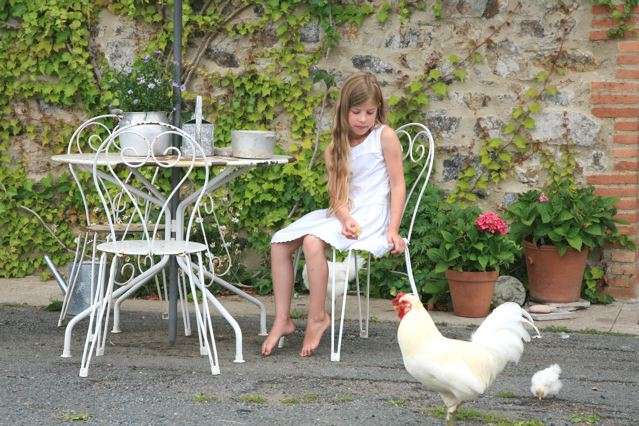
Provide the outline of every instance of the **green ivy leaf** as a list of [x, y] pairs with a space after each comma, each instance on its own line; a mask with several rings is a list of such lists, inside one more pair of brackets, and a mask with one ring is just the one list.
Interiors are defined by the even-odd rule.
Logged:
[[440, 70], [435, 68], [430, 70], [427, 77], [429, 81], [433, 81], [437, 80], [441, 78], [443, 74], [442, 73]]
[[442, 98], [448, 95], [448, 87], [445, 83], [441, 82], [436, 82], [431, 86], [433, 90], [433, 91], [438, 97]]
[[535, 127], [535, 120], [530, 117], [527, 117], [523, 122], [524, 127], [529, 130], [534, 129]]
[[467, 74], [465, 70], [461, 68], [456, 68], [453, 73], [455, 79], [456, 79], [459, 81], [464, 82], [466, 78]]
[[554, 96], [557, 95], [558, 91], [558, 89], [554, 86], [550, 86], [545, 89], [546, 94], [550, 96]]

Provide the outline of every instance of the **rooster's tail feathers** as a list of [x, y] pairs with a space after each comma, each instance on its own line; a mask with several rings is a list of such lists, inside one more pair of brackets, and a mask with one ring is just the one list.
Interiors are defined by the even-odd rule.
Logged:
[[517, 304], [513, 302], [508, 302], [499, 306], [490, 314], [473, 334], [471, 338], [473, 342], [481, 345], [491, 352], [499, 362], [501, 369], [509, 361], [518, 362], [523, 352], [524, 346], [522, 340], [528, 342], [532, 339], [525, 327], [525, 323], [531, 325], [539, 336], [539, 332], [535, 326], [530, 315]]
[[522, 315], [526, 318], [522, 319], [525, 323], [529, 325], [535, 330], [536, 333], [537, 334], [531, 337], [535, 338], [541, 338], [541, 335], [539, 330], [534, 324], [534, 323], [533, 319], [529, 312], [523, 309], [521, 309]]

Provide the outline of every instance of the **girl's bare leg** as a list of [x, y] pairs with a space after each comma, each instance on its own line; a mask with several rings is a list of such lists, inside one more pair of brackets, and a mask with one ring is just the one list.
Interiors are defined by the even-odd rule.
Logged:
[[319, 345], [321, 338], [323, 334], [330, 324], [330, 317], [325, 308], [325, 304], [328, 274], [328, 265], [324, 250], [326, 245], [322, 240], [312, 235], [306, 235], [303, 240], [303, 248], [308, 272], [310, 293], [308, 311], [307, 325], [300, 355], [304, 357], [312, 355]]
[[268, 336], [263, 343], [261, 350], [262, 356], [269, 356], [281, 337], [292, 333], [295, 328], [294, 324], [290, 317], [290, 309], [293, 287], [293, 265], [292, 254], [299, 248], [302, 243], [302, 238], [284, 243], [275, 243], [271, 244], [271, 264], [273, 289], [275, 304], [275, 319]]

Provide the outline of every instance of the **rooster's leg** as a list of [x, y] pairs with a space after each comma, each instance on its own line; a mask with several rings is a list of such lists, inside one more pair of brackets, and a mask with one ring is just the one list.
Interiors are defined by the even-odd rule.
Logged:
[[457, 410], [461, 404], [462, 401], [460, 401], [450, 394], [440, 394], [444, 402], [447, 409], [445, 420], [447, 426], [454, 425], [455, 423], [455, 415]]
[[456, 412], [459, 406], [459, 404], [447, 408], [446, 420], [446, 424], [447, 426], [451, 426], [455, 425], [455, 422]]

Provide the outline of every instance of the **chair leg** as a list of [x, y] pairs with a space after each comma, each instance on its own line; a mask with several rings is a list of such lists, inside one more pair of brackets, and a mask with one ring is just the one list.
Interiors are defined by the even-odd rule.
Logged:
[[302, 247], [300, 246], [301, 247], [297, 249], [295, 253], [293, 265], [294, 272], [293, 281], [294, 285], [296, 282], [298, 266], [302, 251]]
[[[181, 269], [178, 274], [178, 289], [180, 302], [180, 306], [182, 314], [184, 329], [184, 336], [190, 336], [192, 332], [190, 322], [190, 317], [188, 309], [188, 304], [186, 300], [187, 294], [186, 287], [186, 283], [184, 278], [184, 274]], [[163, 279], [164, 277], [164, 270], [163, 272]]]
[[409, 248], [407, 243], [404, 251], [405, 257], [405, 261], [406, 265], [407, 273], [411, 287], [411, 289], [414, 295], [419, 297], [419, 294], [417, 290], [412, 270], [412, 266], [410, 258]]
[[[206, 318], [206, 325], [208, 326], [208, 330], [210, 334], [210, 347], [212, 350], [212, 357], [211, 370], [213, 375], [220, 374], [219, 362], [218, 357], [212, 322], [212, 317], [209, 308], [209, 302], [205, 293], [206, 292], [204, 274], [204, 266], [201, 253], [197, 253], [199, 268], [199, 282], [202, 288], [202, 294], [204, 305], [204, 310], [203, 314]], [[211, 361], [211, 354], [209, 351], [209, 358]]]
[[[203, 324], [207, 325], [206, 321], [207, 317], [208, 308], [209, 306], [208, 301], [204, 293], [202, 293], [201, 311], [202, 320]], [[200, 355], [208, 355], [209, 350], [208, 349], [201, 341], [200, 343]], [[205, 333], [206, 329], [206, 328], [202, 329]], [[199, 269], [197, 272], [199, 277]]]
[[[162, 286], [160, 286], [160, 280], [157, 274], [154, 278], [154, 281], [159, 300], [160, 302], [167, 301], [168, 303], [168, 295], [167, 291], [166, 278], [163, 269], [162, 274]], [[166, 310], [161, 313], [161, 318], [165, 320], [169, 318], [168, 310]], [[179, 288], [179, 281], [178, 282], [178, 290]], [[165, 304], [165, 310], [167, 307]], [[179, 276], [178, 279], [179, 280]]]
[[[194, 304], [196, 311], [197, 326], [201, 330], [201, 334], [204, 345], [206, 347], [212, 374], [216, 375], [220, 373], [212, 326], [210, 319], [210, 315], [208, 312], [208, 303], [205, 304], [204, 309], [208, 317], [208, 321], [203, 321], [203, 317], [198, 300], [196, 289], [196, 280], [193, 274], [190, 257], [188, 256], [184, 256], [186, 263], [186, 272], [188, 275], [190, 286], [192, 292]], [[200, 253], [198, 256], [198, 262], [200, 279], [198, 283], [203, 292], [202, 297], [206, 298], [204, 285], [203, 284], [203, 266]], [[210, 345], [207, 335], [209, 331], [212, 340]]]
[[[110, 314], [113, 304], [113, 299], [112, 295], [113, 289], [113, 283], [112, 285], [105, 302], [106, 304], [105, 317], [104, 321], [102, 325], [102, 330], [98, 334], [98, 340], [97, 345], [96, 356], [102, 356], [104, 353], [108, 331], [109, 318]], [[118, 264], [118, 256], [113, 256], [112, 262], [113, 262], [112, 266], [113, 270], [117, 270]], [[113, 275], [113, 279], [115, 282], [115, 275]]]
[[97, 340], [94, 330], [98, 327], [94, 324], [97, 323], [97, 314], [102, 305], [104, 292], [104, 276], [106, 264], [106, 253], [102, 253], [100, 260], [100, 263], [98, 275], [98, 282], [94, 296], [95, 296], [91, 302], [89, 323], [85, 340], [79, 375], [81, 377], [86, 377], [88, 373], [88, 366], [90, 359], [90, 354], [92, 352]]
[[108, 301], [112, 296], [113, 285], [115, 280], [115, 275], [117, 264], [115, 257], [112, 261], [110, 269], [108, 284], [105, 292], [103, 292], [103, 276], [106, 265], [106, 253], [102, 253], [98, 286], [96, 293], [96, 301], [92, 306], [92, 310], [82, 358], [79, 377], [88, 377], [88, 370], [94, 349], [99, 345], [99, 338], [102, 327], [102, 317], [104, 316]]
[[[335, 341], [335, 310], [336, 288], [336, 274], [333, 272], [332, 283], [331, 306], [331, 361], [338, 362], [340, 361], [341, 351], [341, 347], [343, 332], [347, 291], [348, 287], [348, 278], [350, 262], [350, 257], [353, 255], [352, 250], [349, 250], [346, 261], [347, 266], [344, 281], [344, 290], [342, 298], [342, 303], [340, 320], [339, 331], [337, 338], [337, 345]], [[333, 265], [336, 262], [335, 249], [333, 249], [333, 257], [332, 255]]]
[[[370, 276], [371, 256], [369, 252], [367, 263], [367, 275], [365, 295], [365, 304], [366, 302], [365, 311], [365, 319], [362, 328], [361, 309], [360, 307], [360, 337], [365, 338], [369, 338], [369, 331], [370, 309]], [[359, 299], [359, 293], [358, 295], [358, 301]]]

